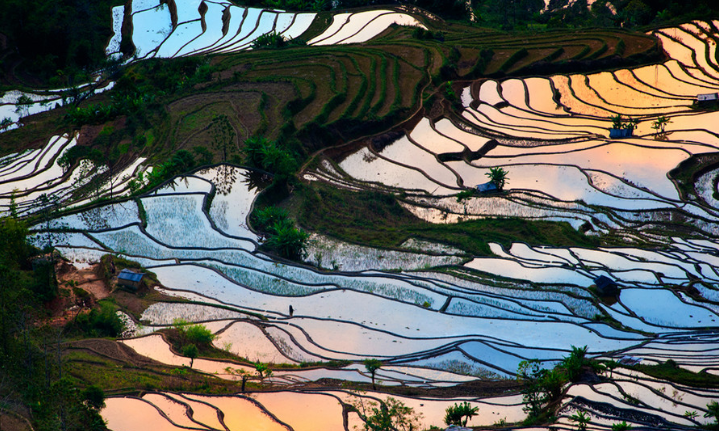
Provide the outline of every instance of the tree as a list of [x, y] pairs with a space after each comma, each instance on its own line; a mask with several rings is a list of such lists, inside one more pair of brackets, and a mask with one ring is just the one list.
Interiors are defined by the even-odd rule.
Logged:
[[452, 406], [447, 407], [444, 420], [446, 425], [456, 425], [466, 427], [469, 420], [478, 414], [478, 407], [473, 407], [466, 401], [461, 404], [456, 403]]
[[197, 346], [194, 344], [190, 344], [183, 347], [183, 356], [190, 358], [191, 362], [190, 364], [190, 368], [192, 368], [193, 367], [194, 359], [197, 358], [199, 352]]
[[624, 431], [631, 430], [632, 426], [626, 423], [626, 420], [622, 422], [613, 424], [611, 428], [612, 431]]
[[570, 382], [577, 382], [581, 376], [584, 367], [590, 365], [590, 361], [585, 358], [588, 346], [580, 347], [571, 346], [572, 350], [569, 356], [565, 357], [559, 365], [559, 368], [564, 371]]
[[105, 395], [103, 390], [99, 386], [95, 385], [91, 385], [84, 390], [83, 395], [88, 406], [99, 411], [105, 406]]
[[272, 371], [267, 364], [266, 364], [259, 362], [255, 364], [255, 368], [258, 375], [262, 383], [263, 381], [264, 383], [264, 379], [272, 375]]
[[586, 430], [587, 426], [591, 419], [591, 415], [582, 410], [578, 410], [576, 413], [569, 417], [569, 420], [575, 422], [579, 431], [583, 431]]
[[494, 167], [489, 169], [491, 171], [485, 174], [490, 180], [496, 186], [499, 191], [503, 190], [505, 184], [509, 179], [507, 176], [509, 172], [500, 167]]
[[421, 414], [416, 414], [413, 408], [407, 406], [402, 402], [392, 397], [388, 397], [384, 402], [370, 401], [366, 402], [361, 399], [353, 404], [353, 406], [364, 423], [364, 431], [410, 431], [419, 430], [420, 424]]
[[288, 259], [296, 260], [300, 260], [304, 258], [306, 253], [307, 242], [309, 238], [309, 234], [301, 229], [296, 228], [290, 220], [283, 220], [285, 221], [275, 223], [271, 229], [271, 235], [266, 243], [268, 247], [276, 251], [281, 256]]
[[215, 115], [212, 120], [210, 126], [210, 132], [212, 139], [213, 147], [221, 152], [223, 162], [227, 161], [229, 153], [233, 152], [235, 145], [235, 132], [227, 116], [227, 115], [222, 114], [220, 115]]
[[704, 415], [705, 418], [709, 418], [713, 417], [715, 419], [715, 423], [719, 425], [719, 403], [716, 402], [718, 401], [712, 401], [706, 405], [707, 409], [707, 411]]
[[180, 319], [176, 319], [173, 323], [173, 327], [178, 330], [182, 338], [186, 341], [193, 344], [201, 346], [209, 346], [212, 341], [214, 340], [215, 336], [210, 329], [201, 324], [190, 325], [186, 320]]
[[4, 117], [0, 123], [0, 130], [4, 130], [10, 127], [13, 123], [12, 119], [8, 117]]
[[531, 417], [539, 417], [546, 405], [558, 399], [561, 395], [564, 384], [567, 383], [566, 375], [557, 368], [549, 370], [541, 367], [541, 363], [537, 359], [520, 362], [517, 373], [517, 380], [524, 384], [523, 391], [523, 402], [526, 406], [522, 409]]
[[666, 116], [661, 116], [656, 119], [652, 124], [652, 128], [656, 131], [656, 135], [655, 139], [666, 139], [666, 125], [672, 121]]
[[21, 118], [27, 116], [29, 112], [30, 107], [33, 103], [33, 100], [25, 94], [21, 94], [23, 95], [19, 96], [16, 102], [16, 106], [15, 111]]
[[375, 377], [376, 371], [382, 367], [382, 363], [379, 359], [368, 358], [363, 361], [365, 368], [371, 375], [373, 389], [376, 390]]

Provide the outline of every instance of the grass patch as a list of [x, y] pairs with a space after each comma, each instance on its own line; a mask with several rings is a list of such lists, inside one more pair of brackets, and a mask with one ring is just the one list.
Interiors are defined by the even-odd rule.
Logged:
[[299, 223], [308, 229], [332, 236], [345, 241], [379, 247], [397, 247], [404, 241], [412, 237], [431, 240], [455, 246], [469, 253], [477, 255], [492, 255], [487, 243], [496, 242], [506, 246], [519, 241], [532, 245], [573, 246], [597, 246], [598, 240], [579, 233], [566, 223], [539, 221], [528, 221], [516, 218], [478, 220], [446, 225], [433, 224], [420, 220], [401, 207], [394, 196], [377, 192], [352, 192], [334, 189], [325, 185], [315, 185], [311, 188], [306, 186], [301, 189], [299, 194], [301, 201], [298, 214]]
[[696, 373], [679, 367], [677, 363], [672, 360], [667, 360], [666, 362], [656, 365], [637, 365], [630, 368], [641, 372], [658, 379], [673, 382], [692, 387], [709, 388], [719, 388], [719, 376], [704, 372]]

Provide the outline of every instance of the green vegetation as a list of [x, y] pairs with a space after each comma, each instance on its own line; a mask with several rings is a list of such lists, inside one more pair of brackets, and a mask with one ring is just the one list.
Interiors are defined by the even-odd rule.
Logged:
[[263, 245], [265, 248], [275, 252], [282, 257], [294, 260], [299, 260], [305, 257], [306, 253], [307, 242], [309, 238], [309, 234], [301, 229], [296, 228], [293, 222], [289, 219], [286, 211], [280, 208], [270, 206], [254, 211], [252, 218], [254, 227], [262, 233], [266, 235], [267, 239]]
[[123, 0], [39, 0], [31, 2], [20, 0], [5, 0], [2, 6], [3, 12], [0, 16], [0, 33], [9, 37], [11, 46], [17, 46], [17, 52], [3, 62], [7, 72], [14, 64], [19, 64], [22, 74], [32, 73], [35, 77], [48, 81], [55, 87], [75, 85], [87, 79], [88, 71], [97, 69], [107, 64], [104, 51], [105, 46], [111, 34], [111, 10], [113, 6], [125, 4]]
[[632, 426], [626, 423], [626, 421], [623, 421], [623, 422], [612, 424], [612, 428], [611, 426], [612, 431], [624, 431], [631, 430]]
[[274, 174], [280, 178], [286, 179], [295, 172], [298, 166], [296, 160], [290, 152], [279, 144], [264, 137], [255, 136], [246, 140], [244, 145], [245, 161], [247, 165], [261, 169]]
[[719, 426], [719, 403], [716, 401], [712, 401], [706, 405], [707, 409], [707, 411], [704, 415], [705, 418], [714, 418], [715, 422], [713, 425], [718, 426]]
[[674, 361], [670, 359], [663, 363], [652, 365], [639, 364], [632, 367], [634, 369], [655, 378], [677, 383], [688, 386], [703, 388], [719, 388], [719, 377], [710, 373], [702, 372], [696, 373], [682, 368]]
[[39, 251], [26, 244], [27, 228], [25, 222], [12, 217], [0, 219], [0, 396], [4, 401], [27, 406], [32, 415], [35, 430], [104, 430], [105, 426], [98, 412], [103, 400], [95, 389], [85, 388], [72, 377], [62, 373], [63, 359], [54, 352], [60, 350], [61, 332], [54, 328], [37, 327], [35, 323], [46, 317], [45, 303], [57, 297], [57, 283], [52, 270], [45, 257], [38, 256]]
[[421, 418], [421, 414], [416, 414], [413, 408], [407, 406], [402, 402], [392, 397], [388, 397], [385, 402], [367, 401], [363, 400], [360, 396], [352, 406], [364, 422], [363, 426], [365, 431], [406, 431], [419, 430], [419, 421]]
[[124, 329], [124, 324], [117, 314], [117, 307], [107, 301], [100, 304], [100, 309], [94, 308], [88, 313], [83, 314], [79, 314], [75, 320], [69, 324], [69, 329], [76, 329], [80, 331], [85, 335], [91, 337], [118, 337]]
[[[585, 357], [587, 350], [586, 346], [579, 348], [572, 346], [572, 352], [552, 369], [545, 369], [539, 360], [522, 361], [519, 365], [517, 373], [517, 380], [523, 384], [523, 401], [525, 405], [523, 409], [528, 415], [524, 425], [530, 425], [538, 423], [551, 422], [557, 401], [560, 399], [566, 384], [579, 382], [584, 372], [598, 373], [604, 371], [605, 367], [597, 361], [590, 360]], [[576, 422], [585, 429], [589, 420], [583, 412], [578, 412], [575, 416]]]
[[[235, 142], [235, 133], [228, 119], [227, 115], [215, 115], [210, 125], [210, 130], [212, 138], [212, 143], [214, 148], [220, 151], [222, 157], [222, 161], [225, 162], [228, 160], [228, 155], [232, 153], [236, 147]], [[196, 150], [202, 147], [195, 147]], [[201, 151], [195, 151], [201, 153]]]
[[190, 358], [191, 362], [190, 363], [190, 368], [192, 368], [194, 363], [194, 359], [198, 356], [199, 352], [197, 346], [194, 344], [189, 344], [184, 346], [182, 352], [183, 356]]
[[215, 337], [210, 330], [201, 324], [191, 324], [183, 319], [178, 319], [173, 323], [173, 327], [178, 331], [181, 337], [181, 342], [184, 344], [191, 344], [202, 347], [210, 347], [211, 344]]
[[587, 426], [591, 420], [591, 415], [582, 410], [578, 410], [578, 411], [568, 418], [569, 420], [576, 423], [578, 431], [582, 431], [586, 430]]
[[478, 414], [479, 407], [472, 407], [467, 401], [460, 404], [456, 403], [454, 405], [447, 407], [444, 421], [446, 425], [455, 425], [465, 427], [470, 419]]
[[376, 390], [375, 377], [376, 371], [382, 367], [382, 362], [377, 359], [369, 358], [362, 361], [365, 368], [371, 375], [373, 389]]
[[509, 172], [501, 167], [492, 167], [489, 172], [485, 174], [496, 187], [500, 191], [502, 191], [504, 187], [506, 182], [510, 179], [507, 176]]
[[591, 247], [598, 244], [598, 239], [581, 234], [567, 224], [538, 221], [529, 221], [516, 218], [476, 220], [444, 225], [427, 223], [416, 218], [399, 205], [397, 198], [391, 195], [377, 192], [350, 192], [316, 184], [312, 189], [303, 187], [299, 192], [301, 206], [298, 212], [298, 223], [305, 227], [349, 242], [381, 247], [396, 247], [409, 238], [421, 238], [451, 245], [474, 255], [492, 255], [487, 243], [495, 242], [508, 246], [519, 238], [531, 245], [582, 245]]

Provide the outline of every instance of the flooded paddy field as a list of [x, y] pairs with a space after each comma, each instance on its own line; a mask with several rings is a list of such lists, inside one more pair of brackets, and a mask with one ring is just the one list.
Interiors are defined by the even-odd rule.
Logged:
[[[516, 373], [525, 361], [538, 360], [539, 367], [549, 370], [584, 345], [587, 357], [611, 364], [611, 369], [560, 388], [553, 429], [574, 429], [573, 415], [583, 411], [591, 417], [587, 430], [606, 430], [622, 420], [637, 429], [685, 429], [710, 423], [708, 404], [719, 397], [716, 381], [703, 387], [683, 384], [652, 372], [669, 362], [677, 370], [714, 378], [719, 374], [719, 188], [719, 129], [716, 112], [695, 107], [696, 95], [719, 91], [719, 62], [716, 54], [717, 22], [694, 22], [653, 32], [669, 56], [663, 63], [587, 74], [472, 79], [455, 84], [460, 95], [440, 116], [418, 109], [413, 121], [381, 146], [364, 139], [336, 151], [319, 152], [298, 174], [305, 188], [321, 183], [353, 193], [377, 191], [393, 195], [406, 213], [435, 225], [501, 218], [565, 223], [600, 245], [595, 247], [532, 243], [521, 238], [487, 243], [490, 253], [479, 254], [417, 234], [392, 247], [361, 244], [313, 231], [302, 261], [286, 260], [266, 252], [266, 239], [252, 226], [251, 215], [267, 190], [255, 178], [267, 173], [228, 162], [192, 169], [149, 190], [138, 191], [159, 163], [137, 156], [119, 171], [87, 161], [68, 166], [63, 156], [78, 144], [79, 135], [60, 134], [47, 139], [44, 146], [0, 157], [0, 213], [35, 216], [53, 205], [68, 210], [31, 226], [31, 242], [41, 247], [51, 242], [75, 268], [98, 266], [106, 254], [137, 263], [157, 279], [152, 302], [122, 316], [129, 322], [118, 347], [179, 373], [194, 373], [232, 388], [231, 394], [145, 388], [110, 394], [101, 413], [111, 430], [350, 430], [364, 425], [358, 411], [390, 396], [421, 413], [420, 429], [443, 424], [446, 407], [465, 401], [480, 409], [467, 425], [477, 427], [519, 423], [527, 417]], [[310, 29], [316, 14], [241, 7], [225, 2], [135, 0], [112, 10], [114, 35], [105, 52], [121, 57], [118, 34], [131, 22], [135, 57], [126, 61], [233, 53], [251, 48], [254, 39], [273, 32], [295, 39]], [[422, 20], [407, 12], [386, 9], [336, 14], [306, 44], [317, 46], [364, 43], [399, 26], [425, 27]], [[194, 358], [178, 349], [170, 335], [179, 322], [202, 325], [213, 335], [212, 346], [224, 355]], [[354, 77], [368, 87], [360, 61], [343, 59], [330, 68], [335, 91]], [[498, 167], [508, 172], [504, 190], [456, 196], [488, 181], [487, 174]], [[315, 116], [346, 118], [345, 112], [380, 113], [384, 104], [358, 98], [335, 115], [325, 111]], [[612, 116], [638, 119], [632, 136], [609, 138]], [[616, 283], [619, 293], [602, 295], [597, 286], [602, 277]], [[365, 61], [389, 74], [380, 56]], [[373, 373], [363, 363], [369, 357], [382, 363]], [[273, 372], [263, 375], [254, 364], [266, 364]], [[394, 74], [409, 70], [395, 59]], [[689, 175], [677, 168], [699, 163]], [[400, 104], [399, 92], [390, 104]]]

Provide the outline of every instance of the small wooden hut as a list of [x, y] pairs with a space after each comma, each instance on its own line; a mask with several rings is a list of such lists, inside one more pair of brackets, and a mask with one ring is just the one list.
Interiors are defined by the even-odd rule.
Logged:
[[613, 280], [608, 277], [602, 275], [593, 280], [595, 284], [597, 289], [597, 293], [602, 297], [615, 296], [619, 293], [619, 289], [617, 285]]
[[138, 290], [142, 281], [144, 274], [131, 271], [127, 269], [123, 269], [118, 276], [118, 285], [125, 287], [134, 291]]

